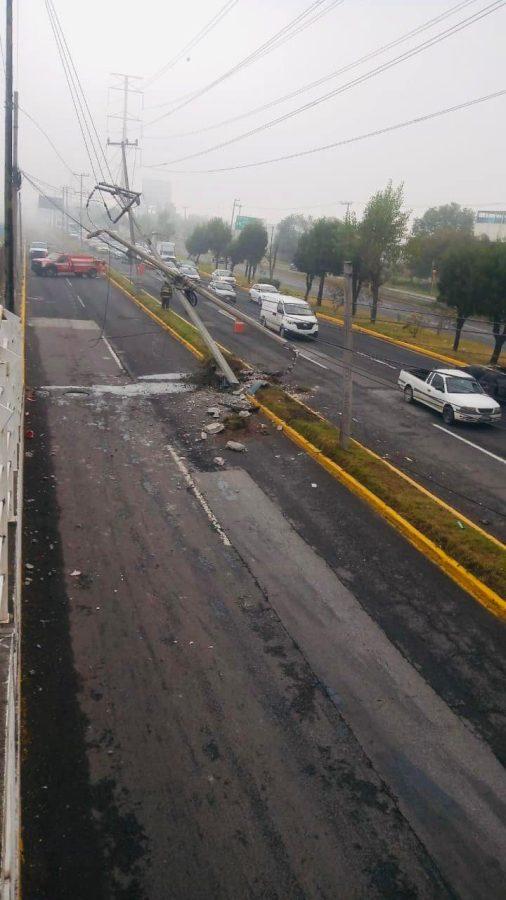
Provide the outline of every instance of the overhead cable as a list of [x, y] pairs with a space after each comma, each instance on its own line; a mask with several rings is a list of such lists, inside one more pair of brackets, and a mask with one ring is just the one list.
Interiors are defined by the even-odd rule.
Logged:
[[330, 0], [330, 4], [322, 9], [317, 9], [327, 0], [316, 0], [301, 13], [246, 57], [241, 60], [234, 66], [202, 88], [189, 94], [169, 110], [147, 123], [146, 127], [155, 123], [171, 115], [208, 92], [212, 89], [238, 72], [279, 47], [312, 24], [335, 7], [341, 5], [345, 0]]
[[319, 105], [324, 102], [380, 74], [421, 53], [496, 11], [505, 5], [506, 0], [494, 0], [489, 6], [456, 24], [451, 26], [446, 30], [397, 56], [335, 89], [308, 102], [302, 106], [236, 136], [207, 148], [172, 160], [159, 166], [174, 164], [199, 157], [231, 145], [288, 120]]
[[[173, 174], [214, 174], [256, 167], [302, 157], [351, 144], [394, 131], [406, 127], [417, 124], [495, 99], [506, 94], [506, 88], [493, 93], [430, 113], [353, 137], [289, 154], [259, 161], [206, 170], [171, 170]], [[146, 166], [146, 168], [155, 168], [158, 166]]]
[[451, 7], [443, 13], [410, 30], [394, 40], [377, 48], [341, 67], [323, 76], [269, 102], [210, 125], [185, 132], [177, 133], [166, 136], [148, 136], [149, 139], [167, 140], [201, 134], [233, 123], [267, 110], [315, 88], [353, 69], [385, 52], [403, 43], [413, 37], [433, 27], [462, 9], [479, 1], [477, 0], [463, 0], [456, 5]]
[[205, 37], [213, 30], [216, 26], [233, 8], [238, 2], [238, 0], [228, 0], [225, 4], [189, 42], [163, 66], [149, 78], [145, 81], [144, 86], [145, 89], [149, 87], [159, 78], [171, 69]]

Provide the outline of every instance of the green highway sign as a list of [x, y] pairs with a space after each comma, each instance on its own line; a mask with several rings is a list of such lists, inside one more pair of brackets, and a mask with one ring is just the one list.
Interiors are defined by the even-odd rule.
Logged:
[[258, 218], [248, 216], [238, 215], [235, 221], [235, 229], [240, 231], [244, 229], [246, 225], [247, 225], [253, 222], [259, 221]]

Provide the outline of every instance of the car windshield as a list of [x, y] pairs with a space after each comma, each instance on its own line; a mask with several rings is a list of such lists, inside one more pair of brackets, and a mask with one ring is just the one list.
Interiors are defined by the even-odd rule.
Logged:
[[286, 314], [290, 315], [309, 316], [313, 316], [313, 311], [309, 306], [298, 304], [284, 303], [284, 309]]
[[232, 290], [231, 286], [224, 282], [215, 282], [214, 281], [213, 286], [215, 290], [228, 291]]
[[454, 376], [447, 377], [447, 390], [449, 393], [464, 394], [483, 394], [485, 393], [477, 381], [473, 379]]

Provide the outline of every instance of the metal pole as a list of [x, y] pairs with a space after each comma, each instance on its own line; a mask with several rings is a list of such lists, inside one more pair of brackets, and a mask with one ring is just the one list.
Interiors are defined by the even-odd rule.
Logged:
[[14, 90], [13, 123], [13, 155], [12, 188], [13, 239], [14, 279], [14, 289], [16, 295], [19, 282], [19, 250], [18, 227], [18, 193], [20, 185], [19, 179], [18, 158], [18, 92]]
[[13, 59], [12, 52], [13, 30], [13, 0], [6, 0], [6, 28], [5, 41], [6, 45], [5, 74], [5, 147], [4, 170], [4, 301], [6, 309], [14, 312], [14, 241], [12, 196], [13, 174]]
[[342, 382], [343, 388], [342, 407], [340, 431], [340, 447], [348, 451], [351, 432], [352, 407], [353, 370], [352, 365], [353, 361], [352, 298], [352, 283], [353, 267], [351, 262], [344, 262], [344, 293], [345, 297], [344, 320], [344, 330], [343, 377]]
[[[181, 294], [181, 302], [185, 311], [199, 332], [204, 342], [213, 356], [223, 375], [231, 386], [237, 386], [239, 382], [237, 377], [232, 370], [218, 346], [194, 309], [183, 294]], [[162, 260], [147, 253], [137, 245], [128, 241], [109, 229], [100, 229], [95, 232], [89, 233], [88, 237], [95, 237], [101, 234], [106, 234], [115, 241], [122, 244], [153, 267], [158, 269], [171, 279], [180, 274], [176, 268], [166, 265]], [[194, 288], [194, 285], [188, 282], [188, 287]]]

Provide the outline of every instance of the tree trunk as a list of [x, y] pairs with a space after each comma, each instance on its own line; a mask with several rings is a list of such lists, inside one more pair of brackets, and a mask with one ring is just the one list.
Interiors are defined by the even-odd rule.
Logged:
[[356, 315], [358, 298], [360, 294], [362, 286], [362, 278], [354, 273], [352, 279], [352, 315]]
[[273, 253], [272, 251], [269, 257], [269, 277], [271, 281], [273, 278], [277, 260], [277, 255], [278, 249], [276, 244]]
[[317, 298], [317, 305], [321, 307], [322, 303], [323, 293], [326, 275], [326, 273], [322, 274], [320, 277]]
[[456, 325], [454, 341], [453, 346], [453, 351], [457, 351], [459, 347], [460, 340], [461, 334], [465, 321], [465, 317], [458, 315], [456, 321]]
[[493, 323], [493, 332], [495, 345], [490, 361], [490, 365], [497, 365], [503, 346], [506, 341], [506, 323], [504, 323], [501, 333], [501, 323], [497, 321]]
[[371, 280], [372, 301], [370, 321], [375, 324], [377, 317], [377, 313], [379, 301], [379, 282], [375, 279]]
[[251, 278], [252, 281], [256, 280], [255, 279], [257, 268], [257, 264], [255, 264], [252, 269]]
[[196, 265], [200, 264], [199, 263], [200, 257], [200, 253], [196, 255], [195, 260]]
[[306, 273], [306, 287], [305, 298], [303, 298], [307, 301], [313, 283], [314, 275], [310, 274], [311, 273]]

